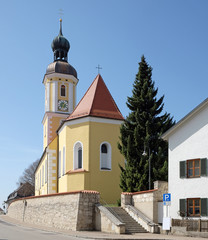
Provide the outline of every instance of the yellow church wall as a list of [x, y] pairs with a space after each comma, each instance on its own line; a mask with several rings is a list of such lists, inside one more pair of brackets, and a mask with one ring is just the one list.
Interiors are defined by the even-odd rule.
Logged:
[[89, 173], [83, 172], [79, 173], [68, 173], [60, 178], [59, 179], [59, 187], [58, 192], [66, 192], [82, 190], [88, 189], [85, 187], [85, 183], [86, 175]]
[[65, 175], [59, 178], [58, 179], [58, 190], [59, 194], [61, 192], [68, 192], [67, 187], [67, 176]]
[[53, 84], [55, 83], [50, 83], [50, 90], [49, 103], [49, 111], [52, 111], [53, 107]]
[[73, 191], [82, 190], [86, 190], [85, 185], [85, 177], [87, 173], [83, 172], [79, 172], [81, 173], [72, 173], [68, 174], [67, 179], [67, 191]]
[[74, 146], [76, 142], [81, 142], [83, 145], [83, 170], [84, 168], [87, 172], [89, 169], [89, 124], [85, 122], [86, 123], [83, 123], [72, 125], [66, 127], [66, 152], [67, 156], [66, 163], [67, 163], [66, 168], [69, 172], [69, 170], [74, 170], [73, 161], [73, 152]]
[[[58, 143], [58, 159], [59, 157], [59, 151], [61, 154], [61, 159], [58, 163], [58, 168], [62, 169], [61, 170], [61, 175], [62, 176], [58, 177], [58, 192], [67, 192], [67, 182], [66, 169], [66, 154], [67, 156], [66, 150], [67, 152], [66, 145], [66, 129], [65, 129], [61, 132], [63, 133], [58, 136], [59, 145]], [[64, 163], [63, 160], [63, 148], [65, 148], [65, 164]], [[63, 172], [63, 163], [64, 165], [65, 165], [64, 169], [66, 170]]]
[[46, 194], [55, 193], [57, 192], [57, 136], [48, 146], [40, 162], [35, 174], [35, 195], [42, 195]]
[[54, 139], [56, 135], [56, 131], [60, 125], [61, 121], [61, 120], [65, 119], [67, 115], [59, 116], [59, 117], [51, 115], [50, 114], [49, 121], [49, 129], [51, 132], [49, 134], [49, 142], [53, 139]]
[[[68, 82], [59, 81], [58, 84], [58, 99], [67, 100], [68, 100], [68, 91], [69, 85], [68, 87]], [[65, 94], [66, 92], [65, 96], [61, 96], [61, 86], [64, 85], [65, 87]]]
[[89, 169], [89, 124], [87, 123], [80, 123], [82, 124], [78, 124], [67, 126], [65, 126], [63, 130], [60, 132], [59, 137], [59, 151], [63, 152], [62, 151], [62, 150], [65, 145], [65, 152], [66, 160], [65, 158], [66, 165], [65, 170], [66, 168], [66, 173], [65, 175], [60, 177], [59, 180], [59, 192], [71, 191], [82, 190], [86, 189], [85, 187], [87, 172], [77, 172], [75, 171], [73, 162], [74, 148], [75, 143], [80, 142], [82, 143], [83, 147], [83, 169], [86, 171], [90, 170]]
[[[124, 165], [124, 159], [117, 148], [117, 144], [119, 140], [118, 136], [120, 135], [120, 124], [113, 124], [105, 123], [105, 119], [103, 123], [91, 122], [85, 122], [83, 123], [65, 126], [59, 135], [59, 150], [65, 146], [66, 152], [66, 175], [59, 177], [59, 192], [73, 191], [80, 190], [95, 190], [101, 192], [101, 197], [108, 203], [116, 203], [119, 198], [120, 198], [121, 190], [119, 186], [120, 180], [120, 171], [119, 164]], [[103, 142], [108, 142], [111, 146], [111, 170], [100, 170], [100, 147]], [[81, 142], [83, 145], [83, 169], [74, 170], [73, 162], [74, 146], [76, 142]]]
[[[124, 164], [124, 158], [120, 153], [118, 149], [117, 144], [119, 140], [118, 136], [120, 135], [120, 125], [106, 123], [102, 123], [90, 122], [90, 157], [89, 155], [90, 161], [90, 183], [89, 188], [101, 192], [101, 199], [104, 199], [108, 203], [116, 203], [118, 199], [120, 199], [121, 190], [119, 186], [120, 180], [120, 171], [119, 164], [123, 166]], [[103, 142], [108, 142], [111, 146], [111, 170], [100, 170], [100, 147]]]
[[[53, 77], [47, 76], [49, 77], [45, 79], [44, 82], [45, 88], [47, 85], [47, 90], [45, 93], [45, 106], [47, 106], [47, 112], [62, 112], [64, 113], [68, 111], [67, 109], [65, 110], [59, 110], [57, 105], [59, 100], [62, 100], [69, 101], [70, 107], [70, 111], [72, 110], [71, 107], [75, 108], [76, 102], [76, 93], [75, 95], [76, 89], [77, 81], [71, 77], [72, 78], [55, 77], [51, 76]], [[61, 96], [61, 86], [64, 85], [65, 87], [65, 96]], [[72, 92], [71, 94], [70, 85], [72, 85]], [[49, 99], [47, 97], [48, 95]], [[55, 93], [55, 97], [54, 95]], [[70, 93], [70, 97], [69, 95]]]
[[73, 109], [75, 109], [76, 105], [76, 86], [74, 83], [73, 88]]
[[38, 167], [36, 171], [35, 178], [35, 194], [36, 196], [40, 195], [47, 194], [47, 185], [48, 185], [46, 180], [45, 177], [45, 165], [46, 167], [45, 163], [47, 160], [47, 154], [45, 154], [43, 158], [42, 157], [41, 162]]
[[57, 135], [49, 145], [48, 148], [48, 155], [49, 173], [49, 181], [48, 193], [57, 193], [57, 160], [57, 151], [58, 137]]

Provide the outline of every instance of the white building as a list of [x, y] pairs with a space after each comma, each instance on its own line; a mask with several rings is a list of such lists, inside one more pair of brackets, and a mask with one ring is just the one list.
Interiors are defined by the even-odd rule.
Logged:
[[169, 174], [168, 185], [169, 193], [171, 193], [170, 217], [176, 219], [180, 219], [180, 216], [186, 216], [190, 218], [202, 218], [208, 219], [208, 173], [207, 169], [208, 165], [207, 163], [208, 153], [208, 98], [200, 104], [174, 126], [165, 133], [163, 134], [162, 138], [168, 141], [169, 145]]

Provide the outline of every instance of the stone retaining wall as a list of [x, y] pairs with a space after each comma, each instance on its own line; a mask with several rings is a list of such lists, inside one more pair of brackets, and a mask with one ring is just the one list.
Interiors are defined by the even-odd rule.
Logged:
[[123, 223], [118, 219], [105, 207], [99, 204], [96, 204], [96, 206], [95, 213], [96, 211], [95, 220], [95, 230], [104, 232], [111, 233], [124, 234], [125, 232], [125, 224]]
[[121, 198], [121, 205], [124, 209], [126, 205], [132, 205], [153, 221], [154, 223], [158, 223], [158, 202], [162, 202], [163, 200], [163, 195], [164, 193], [168, 193], [168, 184], [167, 182], [159, 181], [155, 181], [154, 184], [154, 189], [145, 191], [129, 193], [122, 193]]
[[94, 228], [95, 204], [99, 202], [99, 193], [95, 191], [78, 191], [76, 192], [63, 193], [55, 194], [38, 196], [25, 198], [16, 200], [11, 203], [8, 209], [8, 216], [19, 220], [25, 222], [57, 228], [62, 229], [78, 231], [81, 230], [93, 230]]

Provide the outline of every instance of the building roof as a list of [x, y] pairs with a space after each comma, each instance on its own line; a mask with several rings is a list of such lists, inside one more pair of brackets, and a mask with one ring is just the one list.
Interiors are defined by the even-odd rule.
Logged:
[[124, 119], [115, 102], [104, 82], [100, 74], [99, 73], [83, 97], [80, 101], [77, 106], [71, 114], [66, 120], [66, 121], [70, 120], [87, 116], [90, 116], [106, 118], [120, 120], [124, 120]]
[[55, 61], [51, 63], [50, 63], [47, 68], [46, 73], [46, 75], [54, 73], [59, 73], [73, 75], [76, 79], [77, 77], [77, 73], [74, 67], [69, 64], [68, 62], [60, 61]]
[[202, 102], [190, 112], [176, 124], [162, 135], [162, 139], [167, 140], [168, 140], [171, 135], [180, 127], [184, 124], [191, 119], [203, 109], [208, 106], [208, 98], [207, 98]]
[[34, 194], [34, 189], [35, 191], [34, 185], [33, 187], [30, 183], [26, 182], [27, 183], [20, 184], [20, 186], [14, 191], [10, 194], [9, 195], [7, 199], [7, 202], [15, 199], [24, 197], [29, 196], [33, 196]]
[[59, 73], [73, 75], [76, 79], [77, 77], [77, 73], [74, 67], [69, 64], [67, 58], [68, 60], [68, 52], [70, 48], [70, 45], [68, 40], [63, 36], [62, 31], [62, 19], [60, 19], [60, 30], [58, 36], [55, 37], [51, 45], [54, 55], [54, 62], [48, 65], [46, 73], [46, 75], [53, 73]]

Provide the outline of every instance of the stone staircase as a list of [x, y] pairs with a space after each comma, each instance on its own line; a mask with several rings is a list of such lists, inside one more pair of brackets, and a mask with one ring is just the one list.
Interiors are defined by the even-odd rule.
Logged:
[[126, 231], [126, 233], [130, 234], [133, 233], [147, 233], [147, 231], [138, 223], [122, 208], [120, 207], [107, 207], [109, 211], [115, 215], [117, 217], [119, 217], [119, 220], [124, 223], [125, 223]]

